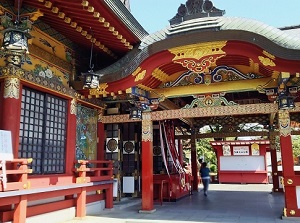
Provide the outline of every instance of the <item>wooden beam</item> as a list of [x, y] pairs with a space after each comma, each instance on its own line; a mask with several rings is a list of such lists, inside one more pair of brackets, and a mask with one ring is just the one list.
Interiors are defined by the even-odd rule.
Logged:
[[177, 86], [169, 88], [164, 88], [156, 89], [151, 93], [150, 97], [157, 97], [157, 95], [162, 95], [167, 98], [178, 97], [183, 97], [192, 95], [205, 94], [215, 93], [222, 92], [234, 92], [253, 91], [257, 91], [258, 86], [262, 86], [269, 82], [268, 88], [277, 87], [277, 82], [272, 80], [274, 79], [271, 77], [267, 78], [264, 78], [247, 80], [231, 81], [226, 82], [212, 83], [208, 85], [199, 85], [181, 86]]
[[[196, 138], [218, 138], [235, 137], [242, 137], [261, 136], [269, 136], [270, 133], [266, 131], [260, 131], [256, 132], [227, 132], [213, 133], [195, 134]], [[175, 138], [178, 139], [191, 139], [191, 135], [176, 135]], [[292, 135], [300, 135], [300, 131], [292, 131]], [[279, 132], [274, 132], [274, 135], [279, 135]]]
[[[223, 106], [211, 107], [201, 108], [181, 109], [171, 110], [157, 111], [149, 113], [144, 113], [151, 116], [151, 120], [153, 121], [173, 119], [189, 118], [206, 117], [232, 116], [236, 115], [267, 114], [276, 113], [278, 112], [278, 108], [277, 104], [271, 103], [262, 103], [258, 104], [247, 104], [243, 105]], [[102, 123], [117, 123], [132, 122], [136, 122], [136, 120], [130, 120], [128, 113], [123, 115], [119, 115], [103, 116]], [[292, 113], [296, 112], [300, 112], [300, 102], [296, 102], [294, 110], [289, 111]]]
[[[234, 132], [216, 133], [212, 133], [196, 134], [196, 138], [222, 138], [231, 137], [235, 137], [260, 136], [268, 136], [268, 132], [258, 131], [260, 132]], [[176, 135], [175, 138], [178, 139], [190, 139], [191, 137], [191, 135]]]
[[[179, 109], [181, 108], [170, 100], [168, 99], [166, 99], [161, 102], [160, 101], [159, 107], [165, 110], [170, 110]], [[180, 120], [189, 125], [192, 126], [195, 121], [193, 119], [187, 118], [180, 118]]]

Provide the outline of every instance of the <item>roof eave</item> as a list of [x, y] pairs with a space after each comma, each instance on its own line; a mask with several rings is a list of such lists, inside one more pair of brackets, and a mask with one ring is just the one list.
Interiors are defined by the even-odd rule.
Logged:
[[141, 40], [146, 36], [148, 35], [147, 31], [145, 31], [145, 30], [141, 25], [134, 17], [121, 1], [118, 1], [104, 0], [105, 4], [111, 9], [120, 20], [132, 33], [134, 35], [140, 40]]

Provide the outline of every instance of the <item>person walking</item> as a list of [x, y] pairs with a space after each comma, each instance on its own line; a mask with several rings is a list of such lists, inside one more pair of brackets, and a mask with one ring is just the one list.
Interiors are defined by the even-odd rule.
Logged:
[[210, 171], [208, 167], [207, 168], [207, 163], [205, 162], [203, 162], [200, 169], [200, 173], [202, 182], [204, 189], [203, 187], [204, 193], [204, 195], [207, 196], [208, 189], [210, 181], [210, 173], [209, 175]]

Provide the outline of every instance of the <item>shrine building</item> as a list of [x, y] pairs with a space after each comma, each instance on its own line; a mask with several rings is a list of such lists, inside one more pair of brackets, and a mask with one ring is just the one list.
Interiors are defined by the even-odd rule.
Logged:
[[[285, 218], [300, 218], [300, 172], [295, 169], [292, 136], [299, 135], [300, 111], [299, 93], [300, 77], [300, 26], [276, 28], [255, 20], [236, 17], [227, 17], [225, 9], [218, 9], [211, 0], [188, 0], [180, 5], [166, 28], [150, 34], [143, 28], [131, 13], [129, 1], [109, 0], [1, 0], [0, 11], [1, 24], [0, 91], [0, 222], [29, 223], [36, 219], [43, 221], [52, 214], [56, 214], [53, 223], [66, 221], [76, 217], [84, 217], [113, 207], [114, 202], [119, 202], [129, 197], [141, 198], [141, 213], [151, 213], [155, 211], [154, 202], [171, 202], [185, 198], [197, 190], [199, 186], [197, 140], [211, 138], [210, 145], [217, 158], [218, 166], [213, 181], [217, 183], [250, 183], [268, 184], [272, 177], [273, 193], [283, 193], [285, 203], [280, 214]], [[184, 162], [190, 163], [191, 173], [187, 174], [184, 169]], [[272, 161], [268, 170], [268, 155]], [[278, 169], [278, 155], [282, 168]], [[185, 155], [187, 151], [190, 155], [188, 161]]]

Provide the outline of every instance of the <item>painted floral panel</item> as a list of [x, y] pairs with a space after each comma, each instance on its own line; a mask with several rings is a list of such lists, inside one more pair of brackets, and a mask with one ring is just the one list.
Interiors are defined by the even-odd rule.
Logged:
[[79, 105], [78, 105], [77, 110], [77, 114], [76, 137], [76, 159], [79, 160], [81, 159], [86, 160], [96, 160], [97, 158], [97, 110], [92, 109]]

